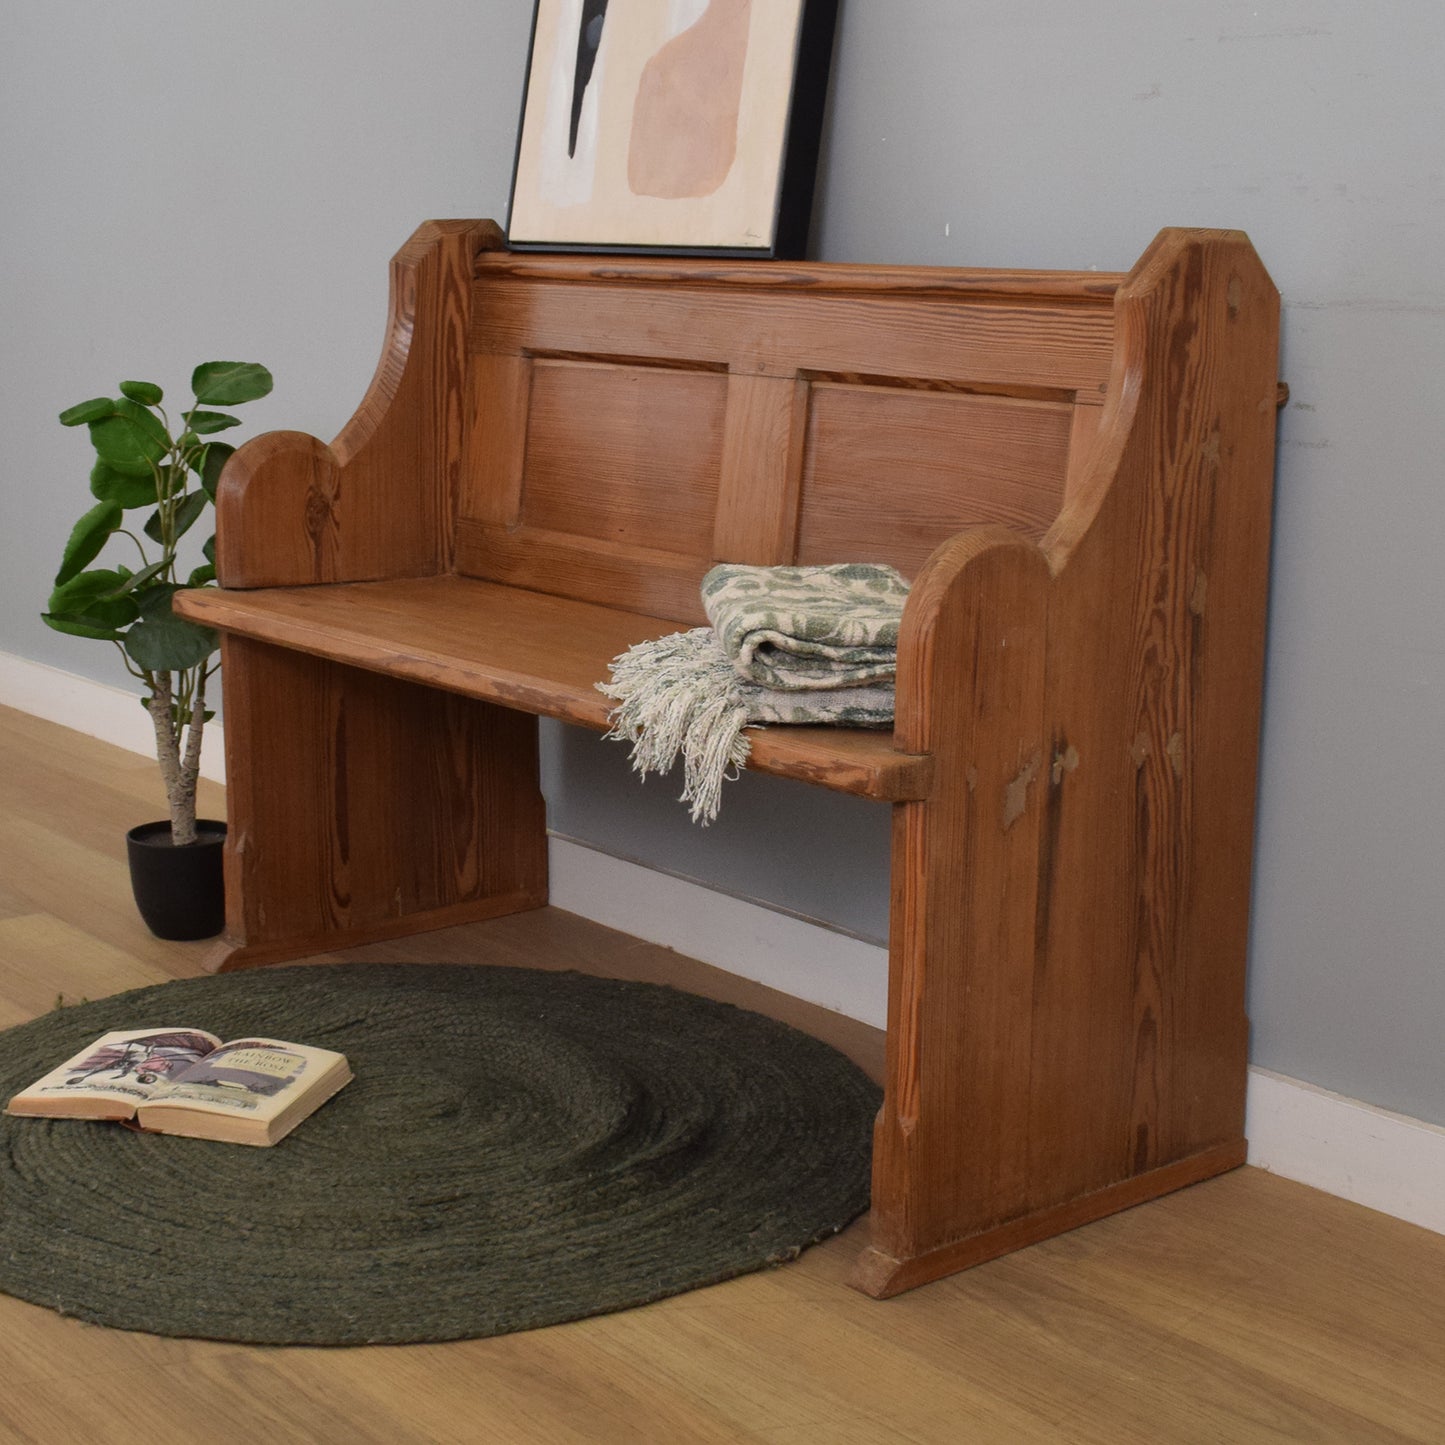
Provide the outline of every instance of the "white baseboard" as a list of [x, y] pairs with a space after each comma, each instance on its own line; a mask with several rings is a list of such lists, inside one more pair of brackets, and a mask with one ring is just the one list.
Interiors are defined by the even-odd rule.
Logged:
[[1321, 1190], [1445, 1234], [1445, 1128], [1388, 1111], [1261, 1068], [1250, 1069], [1246, 1124], [1250, 1163]]
[[[17, 655], [0, 652], [0, 704], [29, 714], [138, 753], [154, 756], [155, 736], [151, 720], [141, 704], [139, 687], [125, 688], [100, 683]], [[201, 776], [224, 783], [224, 758], [220, 720], [212, 720], [203, 738]]]
[[[798, 917], [554, 836], [549, 846], [551, 900], [556, 906], [882, 1028], [886, 1021], [887, 950]], [[1250, 1164], [1445, 1234], [1445, 1128], [1396, 1114], [1254, 1066], [1249, 1076], [1246, 1125]], [[149, 754], [154, 737], [136, 694], [0, 652], [0, 703], [135, 751]], [[220, 728], [211, 725], [202, 773], [223, 782]]]
[[886, 1025], [888, 959], [886, 949], [813, 922], [554, 836], [549, 845], [549, 898], [554, 905], [821, 1006], [881, 1028]]

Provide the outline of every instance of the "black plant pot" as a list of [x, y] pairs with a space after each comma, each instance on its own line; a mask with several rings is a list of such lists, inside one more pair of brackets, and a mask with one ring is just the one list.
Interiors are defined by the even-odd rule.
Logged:
[[127, 832], [127, 846], [134, 898], [141, 916], [154, 935], [165, 940], [194, 940], [216, 936], [224, 927], [224, 902], [222, 856], [227, 825], [215, 820], [197, 820], [197, 842], [180, 848], [173, 844], [168, 820], [143, 824]]

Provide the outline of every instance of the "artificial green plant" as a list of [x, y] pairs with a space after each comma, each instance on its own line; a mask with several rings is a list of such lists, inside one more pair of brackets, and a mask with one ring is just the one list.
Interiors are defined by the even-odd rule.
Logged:
[[[114, 643], [127, 669], [145, 688], [144, 704], [154, 724], [158, 759], [167, 795], [173, 843], [182, 847], [196, 840], [196, 794], [204, 724], [214, 714], [206, 709], [206, 684], [218, 667], [216, 633], [172, 614], [171, 599], [179, 589], [215, 585], [214, 534], [199, 549], [203, 562], [183, 575], [178, 547], [214, 502], [220, 471], [235, 448], [210, 437], [240, 424], [238, 417], [206, 408], [238, 405], [268, 395], [273, 383], [268, 369], [253, 363], [209, 362], [196, 368], [191, 379], [194, 404], [181, 413], [176, 431], [162, 406], [162, 388], [150, 382], [121, 381], [119, 398], [98, 398], [75, 405], [59, 415], [65, 427], [87, 426], [96, 457], [89, 484], [96, 503], [72, 529], [43, 621], [60, 632]], [[136, 566], [90, 567], [113, 538], [134, 547]], [[143, 523], [128, 527], [126, 513], [148, 512]]]

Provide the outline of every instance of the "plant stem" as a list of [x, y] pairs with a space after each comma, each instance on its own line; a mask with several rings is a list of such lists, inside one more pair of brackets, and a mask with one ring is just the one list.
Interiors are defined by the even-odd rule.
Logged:
[[[180, 785], [189, 820], [190, 837], [188, 841], [195, 841], [196, 796], [205, 716], [205, 692], [208, 673], [204, 664], [188, 671], [187, 676], [195, 682], [188, 698], [188, 717], [185, 748], [180, 770]], [[173, 815], [172, 829], [175, 836], [175, 824]]]
[[173, 682], [171, 673], [158, 672], [153, 675], [153, 688], [147, 706], [152, 718], [156, 738], [157, 756], [167, 796], [173, 844], [185, 847], [195, 841], [195, 773], [191, 775], [188, 789], [181, 757], [177, 723], [173, 715]]

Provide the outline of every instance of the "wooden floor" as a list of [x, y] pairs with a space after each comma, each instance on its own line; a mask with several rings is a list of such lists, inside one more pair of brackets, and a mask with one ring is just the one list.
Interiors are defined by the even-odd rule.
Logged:
[[[1445, 1238], [1247, 1168], [888, 1302], [873, 1302], [843, 1287], [860, 1228], [784, 1267], [623, 1314], [509, 1337], [437, 1346], [264, 1350], [101, 1330], [0, 1295], [0, 1442], [135, 1442], [461, 1442], [765, 1442], [769, 1445], [891, 1445], [895, 1442], [1445, 1442]], [[71, 1001], [197, 972], [204, 945], [158, 943], [135, 918], [123, 864], [123, 829], [161, 813], [152, 763], [0, 708], [0, 1028]], [[882, 1058], [879, 1034], [565, 914], [548, 910], [347, 956], [520, 962], [669, 980], [815, 1027], [876, 1072]], [[214, 789], [206, 806], [216, 816], [224, 804]]]

